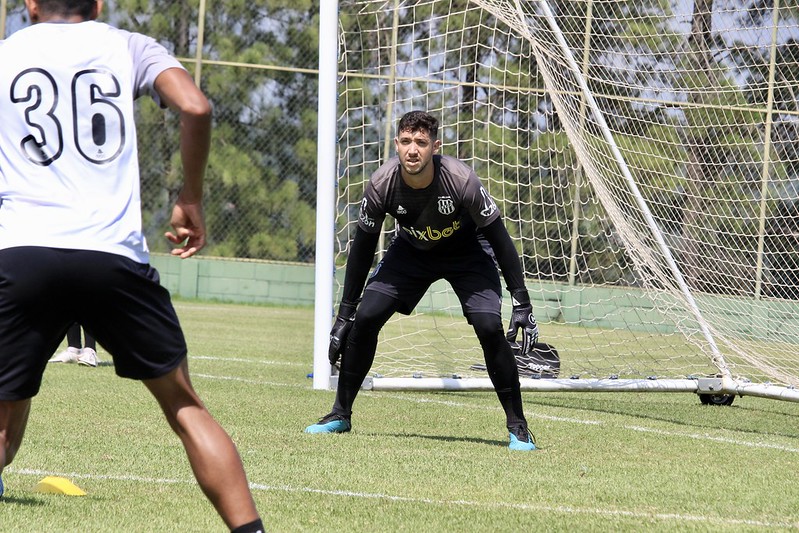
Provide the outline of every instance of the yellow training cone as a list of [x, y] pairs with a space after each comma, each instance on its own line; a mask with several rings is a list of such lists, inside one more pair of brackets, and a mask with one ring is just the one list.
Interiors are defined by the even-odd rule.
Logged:
[[56, 476], [47, 476], [38, 483], [34, 489], [35, 492], [47, 494], [60, 494], [70, 496], [86, 496], [85, 492], [69, 480], [65, 478]]

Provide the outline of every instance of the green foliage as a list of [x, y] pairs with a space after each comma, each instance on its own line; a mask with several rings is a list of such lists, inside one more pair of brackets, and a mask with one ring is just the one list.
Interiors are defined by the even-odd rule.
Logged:
[[[213, 140], [206, 180], [206, 212], [209, 235], [208, 254], [294, 261], [312, 261], [315, 235], [313, 211], [316, 195], [316, 76], [306, 70], [316, 68], [318, 49], [318, 4], [310, 0], [282, 1], [258, 1], [207, 2], [203, 51], [204, 58], [234, 63], [235, 67], [203, 64], [200, 84], [214, 108]], [[171, 207], [183, 179], [177, 141], [177, 117], [142, 100], [138, 112], [145, 231], [153, 251], [163, 251], [168, 247], [161, 236], [169, 219]], [[151, 35], [180, 57], [189, 60], [196, 54], [199, 1], [179, 2], [164, 0], [121, 0], [106, 16], [119, 27]]]

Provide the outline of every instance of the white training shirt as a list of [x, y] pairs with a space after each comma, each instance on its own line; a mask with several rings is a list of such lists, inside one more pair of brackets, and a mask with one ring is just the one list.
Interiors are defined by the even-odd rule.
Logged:
[[39, 23], [18, 31], [0, 44], [0, 249], [22, 246], [35, 246], [102, 251], [121, 255], [142, 263], [149, 263], [149, 253], [142, 230], [138, 158], [133, 103], [140, 95], [148, 94], [160, 103], [153, 87], [156, 77], [167, 68], [184, 68], [163, 47], [147, 36], [123, 31], [103, 23], [89, 21], [80, 23]]

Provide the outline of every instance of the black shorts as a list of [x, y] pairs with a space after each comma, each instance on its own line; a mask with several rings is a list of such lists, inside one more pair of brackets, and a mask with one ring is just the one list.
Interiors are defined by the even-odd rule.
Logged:
[[450, 283], [460, 301], [463, 313], [467, 318], [474, 313], [489, 313], [501, 317], [501, 301], [502, 295], [498, 269], [492, 255], [476, 240], [456, 250], [443, 253], [436, 251], [422, 251], [414, 248], [400, 238], [395, 238], [381, 261], [372, 273], [364, 290], [381, 292], [399, 301], [398, 313], [410, 314], [433, 282], [443, 278]]
[[46, 363], [61, 343], [70, 325], [76, 321], [113, 356], [116, 375], [139, 380], [159, 377], [176, 368], [187, 355], [186, 343], [168, 291], [160, 285], [157, 271], [152, 267], [115, 254], [91, 251], [58, 249], [38, 247], [18, 247], [0, 251], [0, 400], [16, 400], [30, 398], [38, 393]]

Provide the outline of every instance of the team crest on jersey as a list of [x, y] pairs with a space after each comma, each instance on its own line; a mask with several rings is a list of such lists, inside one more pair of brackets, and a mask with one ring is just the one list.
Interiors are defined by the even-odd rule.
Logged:
[[363, 197], [359, 212], [359, 219], [366, 227], [373, 228], [375, 225], [375, 221], [373, 218], [369, 217], [367, 211], [367, 207], [368, 203], [367, 198]]
[[441, 214], [445, 215], [449, 215], [455, 212], [455, 207], [454, 202], [450, 196], [439, 196], [438, 199], [438, 210]]
[[407, 214], [407, 209], [402, 206], [403, 205], [398, 205], [396, 212], [399, 215], [403, 215]]
[[481, 185], [480, 190], [483, 200], [483, 208], [480, 212], [480, 215], [484, 217], [488, 217], [494, 213], [497, 209], [496, 204], [484, 188]]

